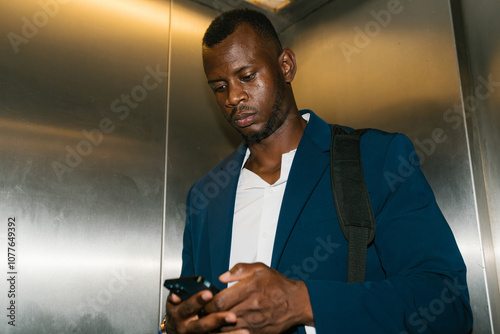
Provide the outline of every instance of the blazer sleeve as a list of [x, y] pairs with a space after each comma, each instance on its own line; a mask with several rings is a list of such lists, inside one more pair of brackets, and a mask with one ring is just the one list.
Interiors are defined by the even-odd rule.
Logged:
[[[452, 233], [435, 200], [433, 193], [420, 168], [418, 157], [410, 140], [404, 135], [394, 135], [385, 149], [385, 158], [376, 158], [373, 153], [362, 153], [365, 175], [376, 218], [376, 236], [373, 244], [387, 278], [381, 281], [367, 281], [363, 283], [349, 283], [335, 281], [305, 280], [309, 293], [314, 315], [317, 334], [334, 333], [428, 333], [453, 334], [468, 333], [472, 327], [472, 317], [466, 280], [466, 268]], [[379, 159], [380, 163], [372, 164], [371, 159]], [[378, 146], [376, 154], [380, 155], [381, 150]]]

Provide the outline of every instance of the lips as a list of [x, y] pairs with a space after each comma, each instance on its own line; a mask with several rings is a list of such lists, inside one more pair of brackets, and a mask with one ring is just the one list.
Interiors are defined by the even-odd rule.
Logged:
[[252, 124], [255, 116], [255, 114], [242, 113], [234, 117], [234, 123], [235, 123], [240, 127], [246, 127]]

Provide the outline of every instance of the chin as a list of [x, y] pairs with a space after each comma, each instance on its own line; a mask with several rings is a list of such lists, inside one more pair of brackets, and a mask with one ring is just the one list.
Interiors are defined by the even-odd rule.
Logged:
[[243, 139], [247, 145], [257, 144], [258, 143], [270, 136], [273, 132], [268, 130], [269, 129], [263, 129], [265, 130], [255, 132], [247, 133], [245, 133], [241, 132]]

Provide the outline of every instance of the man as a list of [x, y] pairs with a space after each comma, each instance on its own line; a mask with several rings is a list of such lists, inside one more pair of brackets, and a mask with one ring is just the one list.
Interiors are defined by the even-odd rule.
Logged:
[[[222, 14], [212, 22], [203, 39], [203, 63], [208, 82], [225, 117], [244, 139], [244, 144], [195, 184], [189, 193], [184, 241], [182, 276], [201, 275], [223, 290], [214, 296], [208, 291], [201, 292], [184, 301], [172, 293], [168, 298], [165, 322], [168, 333], [374, 333], [468, 333], [473, 325], [465, 277], [466, 269], [452, 234], [421, 171], [412, 145], [406, 136], [371, 130], [362, 136], [361, 147], [363, 168], [377, 225], [376, 239], [367, 251], [366, 283], [346, 283], [347, 243], [342, 234], [334, 208], [330, 179], [330, 127], [310, 110], [298, 111], [291, 87], [296, 71], [295, 54], [290, 50], [282, 47], [273, 27], [264, 15], [248, 10], [234, 10]], [[385, 172], [401, 175], [401, 161], [406, 161], [404, 181], [389, 185], [383, 176]]]

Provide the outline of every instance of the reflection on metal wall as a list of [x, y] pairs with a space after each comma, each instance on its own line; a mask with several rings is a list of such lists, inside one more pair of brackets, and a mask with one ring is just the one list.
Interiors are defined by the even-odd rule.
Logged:
[[452, 25], [449, 4], [441, 1], [344, 1], [336, 0], [283, 33], [285, 44], [295, 50], [298, 61], [298, 73], [293, 85], [300, 108], [310, 108], [329, 121], [359, 127], [375, 127], [390, 131], [404, 132], [412, 139], [421, 160], [423, 170], [435, 192], [438, 202], [453, 230], [467, 265], [471, 299], [475, 318], [474, 333], [491, 333], [491, 320], [485, 285], [484, 266], [477, 214], [468, 143], [465, 128]]
[[[164, 170], [169, 13], [169, 1], [106, 0], [102, 1], [23, 0], [0, 2], [0, 219], [1, 271], [0, 288], [2, 316], [0, 332], [25, 333], [155, 333], [158, 321]], [[7, 220], [15, 217], [14, 260], [12, 268], [7, 268]], [[9, 325], [5, 313], [14, 314], [15, 327]], [[5, 311], [13, 302], [16, 311]], [[15, 295], [6, 294], [13, 287]]]
[[[180, 274], [181, 262], [182, 238], [185, 216], [185, 200], [190, 186], [238, 146], [240, 138], [223, 118], [207, 83], [202, 64], [201, 51], [201, 41], [205, 30], [218, 12], [202, 5], [185, 0], [174, 0], [172, 10], [171, 43], [171, 79], [169, 105], [167, 184], [165, 236], [163, 271], [164, 278], [176, 277]], [[166, 298], [166, 293], [162, 299], [162, 307]]]

